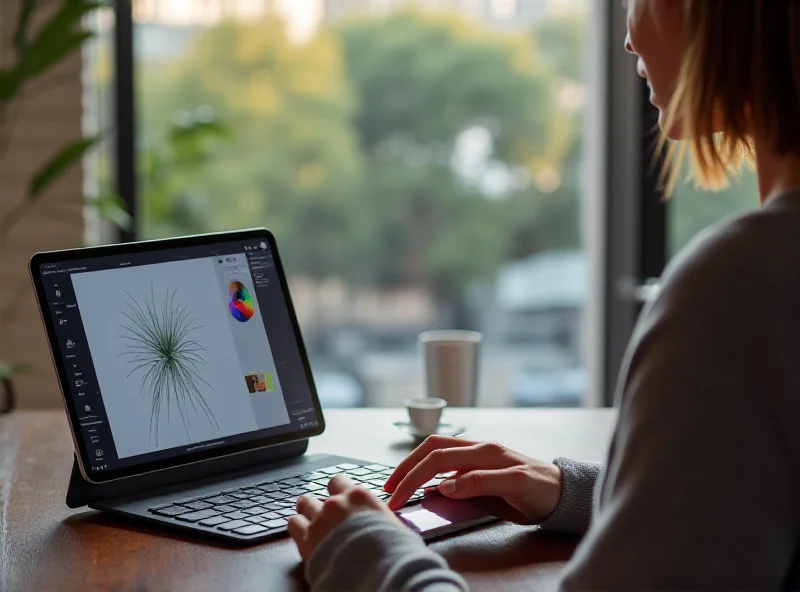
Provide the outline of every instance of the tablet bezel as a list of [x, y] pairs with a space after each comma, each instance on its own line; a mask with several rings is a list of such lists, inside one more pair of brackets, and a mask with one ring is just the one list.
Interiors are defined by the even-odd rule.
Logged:
[[[203, 234], [177, 238], [163, 239], [35, 253], [31, 258], [29, 268], [40, 313], [47, 337], [62, 396], [67, 414], [80, 470], [86, 480], [93, 483], [102, 483], [153, 472], [262, 448], [305, 439], [322, 434], [325, 428], [325, 421], [309, 362], [306, 349], [293, 304], [276, 242], [272, 233], [264, 227], [237, 231]], [[282, 291], [310, 391], [314, 408], [319, 420], [319, 426], [285, 434], [281, 434], [135, 465], [89, 474], [85, 467], [90, 466], [89, 454], [81, 434], [77, 409], [69, 391], [67, 373], [56, 334], [54, 316], [48, 306], [40, 269], [40, 265], [111, 256], [251, 240], [255, 239], [266, 240], [272, 252]]]

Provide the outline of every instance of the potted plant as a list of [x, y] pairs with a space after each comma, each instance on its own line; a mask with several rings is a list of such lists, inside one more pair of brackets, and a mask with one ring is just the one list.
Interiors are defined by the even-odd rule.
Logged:
[[[107, 4], [102, 2], [85, 0], [63, 0], [41, 25], [33, 27], [33, 21], [42, 2], [35, 0], [17, 0], [16, 14], [17, 18], [11, 39], [13, 58], [10, 64], [0, 70], [0, 160], [13, 149], [10, 132], [14, 122], [14, 103], [20, 100], [23, 91], [30, 82], [50, 71], [80, 49], [84, 43], [95, 36], [94, 32], [85, 29], [82, 25], [85, 17]], [[34, 207], [47, 189], [65, 173], [81, 162], [83, 158], [100, 140], [100, 136], [76, 138], [57, 148], [52, 155], [32, 176], [23, 195], [0, 218], [0, 250], [6, 245], [11, 231]], [[22, 368], [3, 362], [2, 357], [9, 347], [4, 337], [3, 328], [11, 306], [0, 303], [0, 413], [9, 412], [14, 406], [13, 374]], [[130, 225], [130, 219], [120, 198], [115, 193], [105, 192], [100, 196], [91, 196], [84, 198], [86, 204], [97, 211], [102, 218], [122, 227]], [[5, 10], [10, 6], [3, 0]]]

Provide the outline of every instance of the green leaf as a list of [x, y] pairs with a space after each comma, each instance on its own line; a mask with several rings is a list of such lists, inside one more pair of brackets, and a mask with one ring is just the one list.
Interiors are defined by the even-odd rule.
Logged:
[[44, 41], [37, 38], [23, 56], [17, 66], [18, 75], [22, 81], [36, 77], [66, 58], [82, 46], [84, 41], [95, 36], [93, 32], [86, 31], [80, 32], [67, 31], [51, 37], [53, 38]]
[[20, 85], [21, 79], [19, 71], [16, 68], [12, 69], [0, 70], [0, 101], [7, 101], [14, 97]]
[[64, 0], [61, 7], [47, 22], [36, 37], [31, 43], [31, 48], [37, 45], [52, 43], [54, 39], [61, 35], [74, 32], [73, 28], [80, 26], [82, 18], [86, 15], [104, 5], [102, 2], [91, 2], [83, 0]]
[[[18, 81], [17, 87], [25, 81], [41, 74], [69, 56], [75, 51], [80, 48], [84, 41], [95, 36], [94, 32], [81, 30], [81, 18], [105, 4], [101, 2], [90, 2], [83, 0], [64, 0], [62, 5], [59, 9], [45, 24], [34, 38], [28, 43], [24, 44], [25, 50], [20, 53], [20, 58], [16, 68]], [[27, 26], [20, 22], [20, 26]]]
[[100, 136], [94, 136], [77, 140], [67, 145], [60, 150], [47, 162], [38, 171], [30, 182], [28, 190], [28, 199], [32, 201], [36, 200], [47, 187], [48, 187], [63, 174], [74, 164], [79, 161], [88, 150], [98, 142]]
[[105, 193], [95, 197], [90, 197], [84, 198], [84, 203], [88, 206], [94, 208], [102, 219], [110, 222], [124, 230], [130, 230], [132, 226], [133, 220], [131, 216], [128, 212], [124, 201], [120, 196], [113, 193]]
[[0, 362], [0, 380], [4, 380], [12, 378], [15, 374], [28, 373], [34, 368], [27, 364], [13, 364]]
[[20, 8], [17, 26], [13, 40], [14, 46], [18, 54], [22, 54], [26, 50], [28, 43], [28, 29], [30, 25], [31, 17], [35, 10], [36, 6], [36, 0], [22, 0], [22, 4]]

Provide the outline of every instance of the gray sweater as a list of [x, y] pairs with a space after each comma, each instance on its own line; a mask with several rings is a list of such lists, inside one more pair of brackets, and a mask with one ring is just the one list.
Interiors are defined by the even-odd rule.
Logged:
[[[596, 488], [597, 466], [557, 458], [565, 479], [559, 508], [540, 527], [586, 533], [563, 575], [562, 590], [705, 590], [724, 589], [757, 590], [800, 589], [800, 357], [800, 193], [771, 199], [762, 210], [714, 227], [694, 240], [666, 269], [658, 298], [642, 313], [623, 365], [617, 395], [620, 417]], [[411, 531], [373, 513], [360, 513], [344, 522], [322, 542], [308, 562], [305, 573], [314, 591], [356, 591], [465, 592], [468, 585]]]

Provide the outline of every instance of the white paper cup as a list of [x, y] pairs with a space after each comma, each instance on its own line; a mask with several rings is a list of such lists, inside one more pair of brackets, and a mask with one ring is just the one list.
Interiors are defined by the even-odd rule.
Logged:
[[426, 382], [426, 396], [446, 399], [448, 406], [463, 407], [474, 407], [477, 403], [477, 393], [480, 345], [483, 338], [482, 333], [471, 331], [429, 331], [420, 334], [419, 338], [423, 353]]

